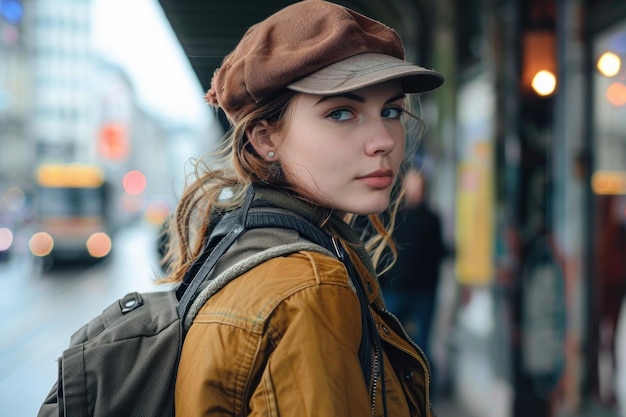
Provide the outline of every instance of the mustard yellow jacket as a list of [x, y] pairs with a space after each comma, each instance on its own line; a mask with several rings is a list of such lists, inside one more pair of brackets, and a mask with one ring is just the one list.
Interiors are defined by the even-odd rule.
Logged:
[[378, 381], [372, 396], [365, 382], [358, 355], [361, 338], [361, 312], [358, 298], [343, 263], [330, 254], [307, 250], [269, 259], [231, 281], [208, 299], [200, 308], [185, 339], [176, 382], [175, 406], [176, 416], [277, 416], [320, 417], [383, 416], [384, 401], [389, 417], [412, 416], [430, 416], [428, 364], [420, 349], [411, 342], [397, 320], [385, 310], [376, 278], [351, 250], [351, 258], [364, 284], [384, 350], [384, 383]]

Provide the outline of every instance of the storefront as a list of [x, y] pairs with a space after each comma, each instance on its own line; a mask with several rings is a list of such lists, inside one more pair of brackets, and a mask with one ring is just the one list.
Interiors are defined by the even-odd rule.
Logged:
[[[484, 46], [478, 64], [460, 70], [456, 101], [456, 159], [457, 163], [455, 237], [457, 245], [456, 272], [459, 285], [470, 294], [487, 289], [494, 302], [503, 301], [507, 306], [494, 317], [510, 319], [509, 345], [502, 348], [511, 350], [510, 381], [513, 388], [512, 415], [548, 416], [555, 408], [573, 411], [594, 399], [613, 408], [617, 393], [615, 369], [615, 329], [626, 290], [626, 2], [572, 0], [568, 1], [509, 1], [498, 9], [484, 10], [479, 44]], [[548, 89], [542, 92], [536, 76], [548, 73]]]
[[590, 345], [593, 359], [588, 365], [591, 391], [604, 402], [610, 404], [616, 401], [615, 366], [616, 355], [625, 354], [615, 349], [615, 332], [622, 303], [626, 294], [626, 15], [619, 19], [614, 18], [615, 23], [600, 25], [595, 20], [591, 22], [592, 33], [590, 38], [592, 67], [591, 72], [591, 138], [590, 207], [593, 213], [592, 217], [589, 256], [589, 290], [593, 297], [590, 301], [590, 315], [589, 340], [596, 342]]

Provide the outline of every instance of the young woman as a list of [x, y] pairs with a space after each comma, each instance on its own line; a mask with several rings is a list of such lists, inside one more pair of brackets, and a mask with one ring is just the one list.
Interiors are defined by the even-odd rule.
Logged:
[[[199, 255], [216, 217], [239, 207], [252, 186], [256, 204], [289, 212], [313, 223], [337, 243], [337, 254], [303, 250], [266, 260], [228, 283], [200, 306], [186, 336], [177, 377], [175, 407], [179, 416], [430, 416], [428, 360], [418, 346], [409, 339], [398, 320], [386, 311], [375, 272], [386, 267], [382, 254], [394, 249], [389, 233], [402, 191], [397, 189], [406, 166], [405, 155], [419, 132], [405, 128], [405, 121], [420, 121], [407, 111], [410, 93], [420, 93], [439, 87], [444, 79], [437, 73], [404, 61], [404, 48], [395, 30], [344, 7], [320, 0], [306, 0], [287, 7], [250, 28], [214, 76], [207, 100], [224, 111], [233, 125], [225, 140], [220, 163], [198, 165], [197, 175], [182, 197], [172, 224], [168, 262], [171, 282], [180, 282]], [[300, 241], [303, 237], [273, 229], [260, 229], [255, 239], [279, 239], [281, 244]], [[363, 242], [352, 224], [358, 215], [377, 233]], [[368, 325], [372, 324], [368, 342], [372, 344], [365, 372], [359, 352]], [[240, 251], [254, 251], [254, 247], [236, 248]], [[350, 260], [342, 263], [341, 254]]]

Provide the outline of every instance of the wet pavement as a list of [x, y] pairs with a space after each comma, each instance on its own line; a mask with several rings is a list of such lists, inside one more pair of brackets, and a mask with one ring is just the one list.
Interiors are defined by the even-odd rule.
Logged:
[[[464, 304], [458, 302], [452, 273], [449, 268], [447, 272], [448, 280], [442, 284], [437, 317], [434, 330], [431, 362], [435, 364], [435, 379], [443, 380], [447, 395], [437, 396], [437, 386], [431, 387], [433, 393], [433, 407], [438, 417], [543, 417], [531, 412], [528, 416], [512, 410], [516, 394], [512, 383], [513, 379], [510, 329], [507, 326], [505, 302], [499, 299], [498, 293], [488, 289], [473, 289], [472, 302]], [[579, 400], [580, 405], [567, 408], [560, 402], [551, 413], [546, 413], [545, 417], [626, 417], [620, 414], [616, 406], [609, 406], [597, 400], [582, 396]]]

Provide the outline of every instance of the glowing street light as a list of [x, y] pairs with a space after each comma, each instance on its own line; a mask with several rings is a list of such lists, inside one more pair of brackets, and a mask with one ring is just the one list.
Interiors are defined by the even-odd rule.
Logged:
[[546, 70], [539, 70], [535, 75], [532, 80], [531, 85], [533, 89], [538, 95], [543, 96], [547, 96], [551, 94], [555, 91], [556, 85], [556, 79], [555, 75], [551, 72]]
[[601, 74], [607, 77], [611, 77], [616, 75], [619, 71], [621, 67], [621, 58], [613, 52], [605, 52], [599, 58], [596, 65]]

